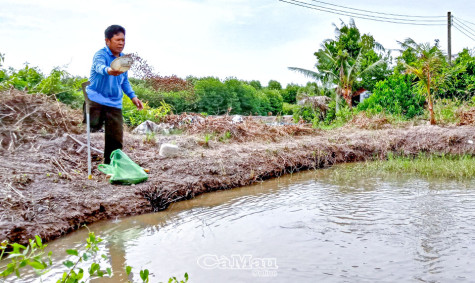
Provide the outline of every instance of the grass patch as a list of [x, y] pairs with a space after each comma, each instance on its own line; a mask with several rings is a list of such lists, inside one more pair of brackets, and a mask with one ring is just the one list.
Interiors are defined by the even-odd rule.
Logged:
[[466, 179], [475, 177], [475, 157], [471, 155], [430, 155], [422, 153], [414, 157], [395, 156], [392, 154], [388, 154], [387, 161], [378, 161], [362, 163], [356, 166], [361, 166], [364, 171], [377, 172], [385, 172], [403, 174], [410, 174], [428, 177], [435, 177], [453, 179]]
[[381, 184], [380, 181], [402, 181], [414, 178], [421, 178], [442, 185], [449, 181], [454, 181], [463, 183], [469, 182], [472, 189], [475, 176], [475, 156], [469, 155], [429, 155], [420, 153], [419, 155], [410, 157], [404, 156], [396, 156], [389, 154], [387, 160], [370, 161], [366, 162], [341, 164], [324, 170], [316, 170], [325, 175], [325, 178], [332, 180], [332, 184], [336, 184], [342, 188], [351, 188], [351, 190], [361, 188], [368, 190], [376, 189]]

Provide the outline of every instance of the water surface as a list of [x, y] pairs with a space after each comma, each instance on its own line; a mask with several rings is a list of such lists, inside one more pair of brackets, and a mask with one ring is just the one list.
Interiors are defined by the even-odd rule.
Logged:
[[[246, 187], [206, 194], [191, 200], [177, 203], [162, 212], [95, 224], [88, 227], [105, 240], [100, 251], [110, 258], [102, 261], [104, 266], [113, 266], [114, 279], [96, 279], [91, 282], [126, 282], [124, 267], [129, 264], [136, 271], [147, 267], [152, 273], [151, 282], [168, 281], [169, 275], [183, 279], [185, 271], [190, 275], [190, 282], [456, 282], [471, 282], [475, 275], [475, 181], [432, 180], [391, 174], [380, 175], [374, 174], [337, 174], [333, 168], [296, 174]], [[87, 230], [83, 230], [49, 244], [56, 254], [55, 263], [65, 259], [64, 249], [76, 246], [86, 238]], [[43, 276], [43, 282], [53, 282], [63, 270], [58, 268]]]

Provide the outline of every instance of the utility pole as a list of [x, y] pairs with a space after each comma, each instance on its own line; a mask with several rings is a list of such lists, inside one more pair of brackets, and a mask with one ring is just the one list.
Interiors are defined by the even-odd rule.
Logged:
[[448, 61], [450, 65], [451, 63], [451, 27], [452, 23], [451, 18], [451, 13], [450, 10], [447, 14], [447, 20], [448, 38]]

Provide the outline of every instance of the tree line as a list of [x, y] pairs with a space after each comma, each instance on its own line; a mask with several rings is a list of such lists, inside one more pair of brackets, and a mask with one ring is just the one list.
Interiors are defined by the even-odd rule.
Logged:
[[[184, 78], [173, 76], [141, 76], [131, 79], [131, 83], [137, 95], [147, 102], [150, 108], [159, 108], [166, 102], [174, 113], [195, 112], [211, 115], [233, 114], [252, 115], [280, 115], [291, 114], [298, 120], [302, 119], [310, 122], [330, 124], [340, 116], [362, 111], [369, 113], [383, 113], [409, 119], [427, 112], [431, 122], [435, 124], [434, 105], [441, 99], [470, 103], [474, 100], [475, 82], [475, 58], [472, 50], [467, 48], [456, 55], [454, 62], [448, 62], [437, 40], [432, 43], [418, 43], [409, 38], [399, 42], [400, 49], [396, 57], [376, 41], [372, 35], [362, 33], [351, 19], [349, 23], [341, 22], [339, 26], [334, 24], [335, 34], [334, 38], [324, 40], [315, 52], [315, 67], [312, 71], [292, 66], [288, 69], [306, 75], [310, 81], [305, 85], [289, 84], [284, 88], [278, 81], [272, 80], [264, 87], [259, 80], [246, 81], [235, 78], [220, 79], [215, 77], [198, 78], [191, 76]], [[19, 70], [1, 68], [5, 54], [0, 54], [0, 90], [9, 87], [56, 96], [59, 100], [78, 108], [82, 105], [83, 98], [79, 85], [87, 78], [75, 77], [58, 68], [45, 75], [37, 68], [26, 65], [23, 69]], [[295, 105], [304, 96], [326, 96], [332, 99], [324, 116], [307, 105]], [[363, 91], [368, 91], [372, 95], [361, 104], [356, 97]]]

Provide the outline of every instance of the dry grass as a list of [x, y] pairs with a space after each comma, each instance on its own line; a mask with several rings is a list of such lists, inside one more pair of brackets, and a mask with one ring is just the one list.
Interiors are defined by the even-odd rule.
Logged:
[[30, 94], [15, 90], [0, 92], [0, 150], [15, 151], [19, 149], [23, 144], [35, 141], [40, 137], [52, 139], [63, 135], [63, 133], [79, 133], [82, 116], [80, 110], [73, 110], [61, 103], [43, 94]]
[[466, 111], [461, 112], [460, 115], [460, 123], [457, 125], [475, 125], [475, 107], [472, 107], [472, 108]]
[[211, 133], [220, 136], [229, 135], [231, 140], [239, 142], [263, 140], [276, 141], [293, 136], [310, 135], [315, 134], [319, 131], [314, 129], [300, 125], [271, 126], [259, 121], [256, 121], [249, 117], [244, 117], [244, 121], [240, 123], [233, 123], [231, 116], [205, 117], [199, 114], [184, 114], [178, 115], [169, 115], [165, 117], [164, 122], [172, 124], [176, 128], [183, 129], [188, 134], [204, 134]]
[[365, 112], [361, 112], [356, 115], [347, 123], [346, 127], [355, 127], [360, 129], [375, 130], [389, 128], [390, 126], [390, 122], [387, 118], [387, 117], [383, 115], [379, 115], [369, 116]]
[[[32, 158], [38, 156], [39, 141], [56, 139], [66, 133], [79, 133], [82, 116], [78, 110], [73, 110], [51, 97], [41, 94], [30, 94], [13, 89], [0, 93], [0, 155], [8, 155], [20, 152], [27, 152]], [[65, 164], [65, 159], [69, 159], [62, 150], [58, 149], [58, 155], [49, 155], [41, 166], [31, 167], [26, 167], [27, 160], [18, 160], [14, 162], [4, 160], [0, 173], [0, 181], [2, 185], [0, 191], [0, 203], [7, 205], [13, 205], [15, 199], [20, 200], [25, 199], [21, 189], [32, 181], [33, 176], [45, 174], [52, 172], [62, 178], [70, 178], [71, 172], [77, 172], [77, 164]], [[58, 170], [44, 170], [50, 165]]]

